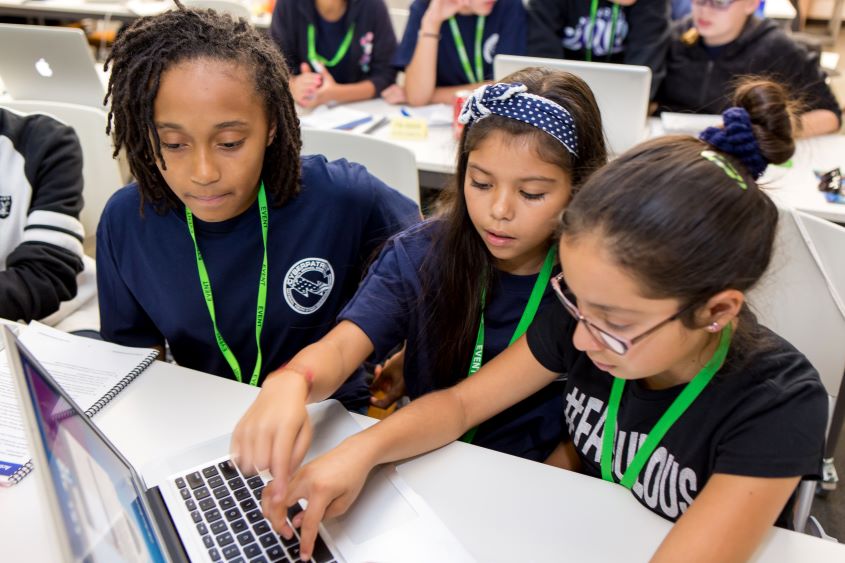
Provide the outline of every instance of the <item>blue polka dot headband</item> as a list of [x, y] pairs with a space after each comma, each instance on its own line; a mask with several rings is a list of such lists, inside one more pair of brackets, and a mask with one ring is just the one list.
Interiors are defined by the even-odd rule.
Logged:
[[572, 155], [577, 157], [577, 148], [578, 140], [574, 120], [568, 110], [552, 100], [527, 92], [527, 87], [520, 83], [498, 83], [479, 87], [465, 100], [458, 121], [469, 128], [474, 122], [493, 114], [511, 118], [539, 128], [559, 141]]

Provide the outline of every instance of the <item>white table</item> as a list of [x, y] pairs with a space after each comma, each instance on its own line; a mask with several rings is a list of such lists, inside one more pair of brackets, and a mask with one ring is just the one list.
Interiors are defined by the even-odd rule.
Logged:
[[[455, 443], [398, 466], [401, 475], [430, 505], [479, 562], [552, 560], [591, 561], [646, 561], [670, 528], [670, 524], [642, 507], [625, 489], [602, 481], [461, 443]], [[180, 450], [201, 441], [228, 433], [256, 395], [257, 389], [157, 361], [95, 418], [98, 425], [137, 468], [169, 453]], [[48, 515], [42, 508], [37, 479], [30, 475], [18, 486], [0, 490], [0, 512], [4, 517], [0, 532], [0, 561], [58, 561], [56, 547], [46, 540]], [[776, 562], [845, 560], [845, 547], [808, 536], [773, 528], [754, 560]], [[359, 417], [363, 425], [371, 420]]]

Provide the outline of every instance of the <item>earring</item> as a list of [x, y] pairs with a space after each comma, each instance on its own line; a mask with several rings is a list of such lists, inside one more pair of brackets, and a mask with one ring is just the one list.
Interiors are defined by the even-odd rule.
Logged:
[[718, 322], [713, 322], [708, 326], [708, 330], [711, 332], [715, 332], [719, 330], [720, 326]]

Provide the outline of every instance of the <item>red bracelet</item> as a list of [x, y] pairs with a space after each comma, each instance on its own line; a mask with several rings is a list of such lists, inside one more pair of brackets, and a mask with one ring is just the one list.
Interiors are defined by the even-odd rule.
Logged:
[[313, 383], [314, 375], [312, 371], [308, 368], [300, 369], [299, 366], [290, 366], [287, 362], [279, 368], [279, 371], [286, 370], [301, 375], [305, 379], [307, 386], [307, 394], [310, 395], [313, 388]]

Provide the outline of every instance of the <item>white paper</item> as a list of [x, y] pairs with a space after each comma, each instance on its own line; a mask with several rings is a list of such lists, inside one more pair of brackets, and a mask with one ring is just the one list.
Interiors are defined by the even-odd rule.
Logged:
[[372, 120], [372, 115], [363, 111], [349, 108], [341, 105], [333, 107], [323, 106], [318, 107], [308, 114], [300, 117], [301, 126], [317, 129], [338, 129], [345, 128], [351, 124], [368, 122]]
[[[65, 333], [37, 322], [33, 322], [19, 333], [19, 339], [84, 412], [88, 410], [126, 376], [140, 366], [153, 351], [149, 349], [125, 347], [106, 342]], [[5, 351], [0, 350], [0, 465], [4, 462], [22, 465], [29, 461], [30, 456], [15, 388]], [[6, 479], [0, 475], [0, 485]]]

